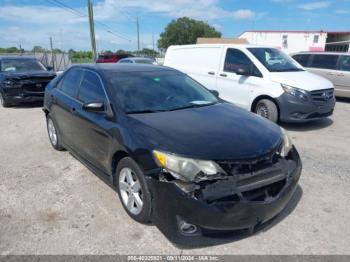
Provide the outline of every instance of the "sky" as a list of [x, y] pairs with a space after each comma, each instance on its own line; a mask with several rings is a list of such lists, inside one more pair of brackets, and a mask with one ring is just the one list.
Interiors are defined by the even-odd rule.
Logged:
[[[183, 16], [206, 21], [222, 33], [224, 37], [237, 37], [243, 32], [247, 30], [315, 30], [350, 31], [350, 0], [219, 0], [92, 0], [94, 8], [95, 26], [95, 31], [98, 51], [109, 50], [115, 51], [119, 49], [130, 50], [137, 50], [137, 36], [136, 17], [139, 17], [140, 31], [140, 42], [141, 48], [153, 48], [153, 43], [157, 44], [157, 39], [168, 23], [175, 19]], [[91, 49], [87, 15], [86, 0], [0, 0], [0, 47], [21, 46], [29, 51], [35, 44], [49, 48], [49, 38], [52, 37], [54, 47], [64, 50], [87, 50]]]

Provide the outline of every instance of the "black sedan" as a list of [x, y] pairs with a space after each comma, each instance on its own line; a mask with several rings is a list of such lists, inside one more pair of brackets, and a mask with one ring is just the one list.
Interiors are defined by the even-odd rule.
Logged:
[[14, 56], [5, 56], [0, 58], [0, 102], [3, 107], [7, 107], [25, 102], [42, 102], [46, 85], [57, 75], [53, 72], [46, 69], [39, 61], [32, 57]]
[[58, 150], [67, 149], [116, 190], [127, 213], [134, 219], [143, 223], [152, 222], [173, 242], [181, 244], [188, 240], [201, 238], [218, 230], [254, 229], [256, 225], [263, 223], [273, 218], [287, 205], [297, 185], [301, 171], [301, 162], [298, 154], [290, 139], [284, 130], [269, 121], [219, 99], [214, 94], [186, 75], [170, 68], [148, 65], [99, 64], [74, 66], [53, 80], [48, 86], [45, 94], [44, 107], [49, 137], [53, 147]]

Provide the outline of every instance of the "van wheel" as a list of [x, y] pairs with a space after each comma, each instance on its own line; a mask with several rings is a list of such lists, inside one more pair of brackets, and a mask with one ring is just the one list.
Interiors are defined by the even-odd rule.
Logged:
[[262, 99], [256, 104], [255, 111], [256, 114], [268, 119], [276, 123], [278, 120], [278, 110], [276, 104], [272, 101], [268, 99]]
[[51, 144], [53, 148], [59, 151], [63, 151], [64, 149], [64, 148], [60, 143], [60, 139], [58, 134], [57, 129], [50, 115], [48, 115], [47, 118], [47, 129], [50, 141]]
[[141, 223], [149, 223], [151, 214], [151, 195], [149, 191], [142, 171], [138, 165], [133, 159], [129, 157], [124, 157], [118, 164], [116, 172], [117, 191], [120, 199], [124, 208], [130, 217], [137, 221]]

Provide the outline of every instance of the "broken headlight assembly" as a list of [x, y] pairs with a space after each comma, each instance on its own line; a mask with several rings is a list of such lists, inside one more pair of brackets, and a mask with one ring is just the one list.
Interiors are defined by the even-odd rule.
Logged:
[[187, 158], [176, 155], [154, 150], [153, 153], [154, 158], [158, 166], [162, 168], [168, 172], [174, 177], [181, 180], [186, 181], [192, 181], [204, 179], [208, 178], [212, 176], [214, 177], [219, 174], [226, 174], [219, 165], [212, 161], [199, 160], [195, 159]]
[[283, 143], [282, 148], [280, 154], [282, 157], [286, 157], [289, 153], [293, 146], [292, 140], [288, 134], [285, 129], [281, 128]]
[[285, 92], [293, 96], [305, 101], [308, 101], [308, 92], [305, 90], [298, 88], [290, 86], [285, 84], [281, 84], [282, 87]]

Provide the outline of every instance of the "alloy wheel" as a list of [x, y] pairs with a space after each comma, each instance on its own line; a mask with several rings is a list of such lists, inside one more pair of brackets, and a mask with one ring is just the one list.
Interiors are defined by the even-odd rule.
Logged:
[[48, 132], [51, 143], [55, 146], [57, 145], [57, 133], [55, 127], [51, 118], [49, 118], [47, 123], [48, 127]]
[[129, 212], [135, 215], [137, 215], [141, 213], [143, 206], [143, 197], [140, 182], [137, 177], [133, 170], [125, 167], [120, 171], [119, 180], [119, 189], [120, 193], [123, 203]]

